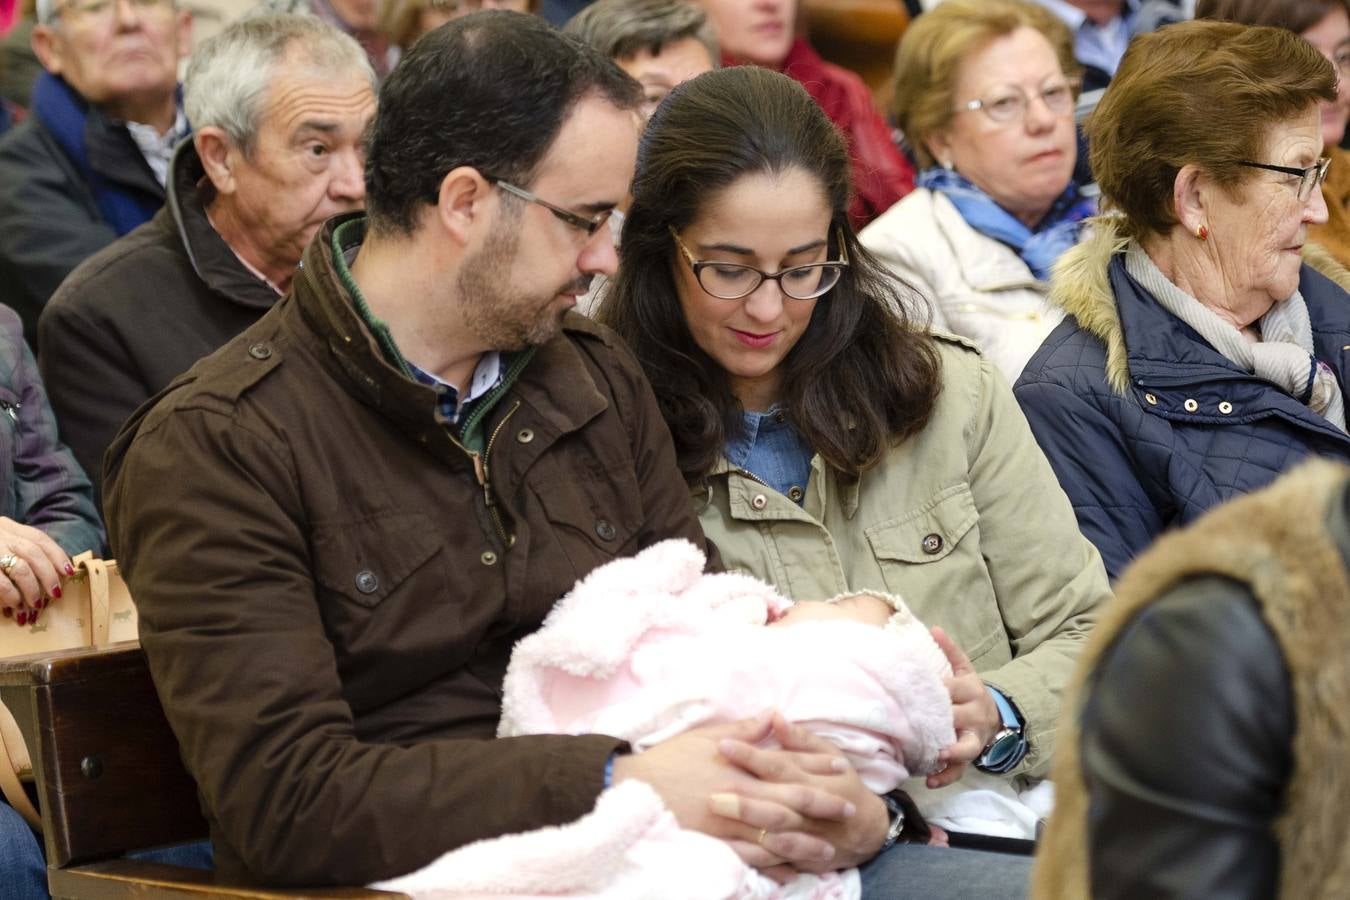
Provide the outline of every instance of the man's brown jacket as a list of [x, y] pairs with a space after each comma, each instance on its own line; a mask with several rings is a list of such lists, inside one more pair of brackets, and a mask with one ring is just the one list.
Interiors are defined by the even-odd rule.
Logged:
[[601, 788], [606, 759], [621, 743], [611, 737], [541, 736], [494, 740], [505, 667], [514, 641], [537, 627], [556, 599], [595, 566], [670, 536], [704, 542], [653, 395], [633, 357], [610, 332], [570, 314], [560, 335], [541, 346], [482, 423], [484, 453], [476, 461], [436, 413], [436, 394], [389, 363], [339, 275], [331, 222], [308, 249], [290, 294], [259, 322], [173, 383], [155, 406], [130, 420], [109, 451], [104, 492], [112, 542], [139, 605], [143, 642], [163, 705], [202, 794], [220, 871], [280, 883], [363, 883], [412, 871], [466, 841], [573, 820], [589, 810]]

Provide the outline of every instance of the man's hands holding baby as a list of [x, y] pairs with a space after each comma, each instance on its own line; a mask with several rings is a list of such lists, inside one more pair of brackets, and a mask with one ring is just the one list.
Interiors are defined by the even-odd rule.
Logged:
[[[865, 786], [836, 746], [774, 713], [726, 725], [706, 726], [678, 735], [638, 755], [619, 756], [614, 763], [614, 782], [636, 777], [654, 788], [681, 825], [725, 840], [746, 863], [782, 879], [801, 871], [820, 872], [855, 866], [873, 857], [884, 841], [890, 818], [884, 803]], [[766, 749], [755, 745], [772, 736], [782, 749]]]

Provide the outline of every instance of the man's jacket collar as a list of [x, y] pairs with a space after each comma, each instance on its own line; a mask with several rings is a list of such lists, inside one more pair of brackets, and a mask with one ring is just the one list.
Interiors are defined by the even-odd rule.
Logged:
[[[365, 218], [362, 212], [353, 212], [331, 218], [308, 245], [292, 284], [290, 296], [298, 305], [299, 311], [330, 371], [350, 385], [351, 392], [395, 422], [400, 428], [434, 452], [462, 453], [460, 449], [446, 450], [448, 429], [439, 413], [436, 390], [409, 377], [390, 361], [384, 349], [357, 309], [334, 259], [334, 233], [346, 223]], [[532, 358], [508, 392], [505, 402], [526, 404], [560, 434], [576, 431], [607, 408], [608, 402], [584, 362], [578, 336], [609, 344], [618, 338], [576, 313], [566, 314], [561, 334], [535, 349]], [[343, 229], [343, 239], [364, 234], [364, 229]]]
[[208, 220], [204, 204], [214, 192], [191, 138], [180, 143], [170, 164], [165, 206], [161, 216], [166, 217], [165, 226], [176, 232], [195, 272], [212, 291], [231, 301], [248, 308], [268, 309], [279, 299], [272, 287], [249, 271]]

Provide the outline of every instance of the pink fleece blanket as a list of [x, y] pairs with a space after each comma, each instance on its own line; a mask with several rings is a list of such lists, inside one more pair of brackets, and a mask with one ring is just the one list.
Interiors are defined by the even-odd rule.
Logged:
[[[820, 621], [765, 627], [792, 604], [762, 582], [741, 574], [703, 575], [704, 556], [686, 541], [667, 541], [593, 571], [556, 605], [541, 629], [517, 643], [506, 678], [499, 736], [539, 733], [600, 733], [627, 739], [637, 752], [698, 725], [732, 721], [772, 708], [835, 742], [848, 756], [870, 789], [884, 794], [908, 776], [934, 770], [938, 751], [954, 740], [949, 696], [941, 678], [950, 671], [938, 646], [898, 598], [888, 598], [897, 610], [886, 627], [849, 621]], [[782, 886], [746, 867], [722, 841], [681, 829], [648, 786], [629, 781], [603, 792], [593, 813], [569, 825], [483, 841], [452, 851], [421, 871], [376, 886], [425, 898], [506, 897], [667, 898], [809, 898], [839, 900], [861, 896], [857, 870], [802, 876]]]

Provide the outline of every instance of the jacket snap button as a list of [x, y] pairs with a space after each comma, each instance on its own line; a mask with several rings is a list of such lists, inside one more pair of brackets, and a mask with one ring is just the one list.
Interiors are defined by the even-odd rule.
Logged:
[[1219, 402], [1218, 408], [1220, 413], [1226, 415], [1231, 414], [1233, 410], [1233, 407], [1231, 403], [1227, 401]]
[[934, 555], [940, 552], [944, 546], [944, 542], [941, 536], [935, 533], [930, 533], [922, 539], [921, 547], [924, 553], [930, 555]]
[[260, 360], [267, 360], [272, 354], [272, 350], [268, 344], [260, 342], [251, 345], [247, 352], [254, 358]]
[[775, 421], [780, 424], [786, 421], [786, 413], [780, 410], [775, 415]]
[[497, 560], [497, 555], [492, 551], [485, 551], [481, 554], [480, 559], [481, 563], [485, 566], [492, 566], [496, 564]]
[[751, 501], [752, 507], [757, 510], [761, 510], [765, 508], [767, 504], [767, 496], [761, 493], [754, 496]]
[[379, 581], [377, 576], [370, 570], [362, 570], [357, 575], [355, 579], [355, 584], [358, 591], [364, 594], [370, 594], [376, 591], [379, 586]]
[[788, 492], [788, 498], [795, 502], [800, 502], [804, 495], [804, 492], [801, 487], [793, 485]]
[[615, 527], [605, 519], [601, 519], [596, 521], [595, 530], [596, 534], [603, 540], [608, 541], [613, 540], [617, 533]]
[[529, 443], [534, 439], [535, 435], [532, 429], [526, 428], [519, 431], [516, 436], [517, 441], [523, 444]]
[[1156, 396], [1151, 393], [1144, 394], [1146, 402], [1150, 405], [1157, 405], [1157, 400]]
[[1193, 399], [1189, 398], [1184, 401], [1183, 405], [1186, 411], [1191, 412], [1196, 412], [1198, 409], [1198, 402]]

